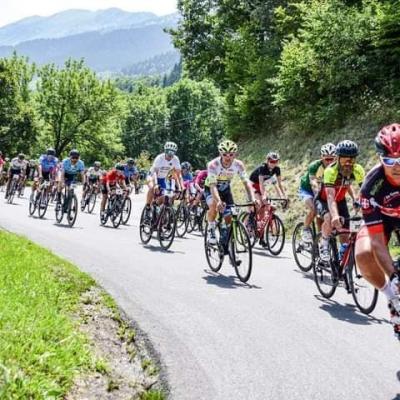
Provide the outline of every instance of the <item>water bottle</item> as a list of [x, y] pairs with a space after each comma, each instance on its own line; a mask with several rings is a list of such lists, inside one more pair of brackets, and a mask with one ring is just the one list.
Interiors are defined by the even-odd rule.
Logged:
[[343, 258], [345, 252], [348, 246], [348, 243], [342, 243], [340, 246], [338, 254], [339, 258], [339, 260], [340, 262]]

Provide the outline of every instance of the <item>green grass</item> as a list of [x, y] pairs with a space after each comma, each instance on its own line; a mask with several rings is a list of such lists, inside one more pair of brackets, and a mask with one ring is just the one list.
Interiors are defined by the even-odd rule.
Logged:
[[93, 362], [85, 337], [79, 333], [70, 315], [78, 304], [80, 295], [94, 284], [93, 280], [68, 263], [21, 237], [0, 231], [0, 399], [27, 399], [62, 398], [72, 385], [74, 376], [91, 368]]

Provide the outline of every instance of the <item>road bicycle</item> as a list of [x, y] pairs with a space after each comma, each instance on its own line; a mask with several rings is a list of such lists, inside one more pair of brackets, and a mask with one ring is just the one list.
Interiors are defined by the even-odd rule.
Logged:
[[245, 225], [248, 231], [252, 247], [253, 247], [257, 241], [273, 255], [279, 255], [283, 249], [285, 241], [285, 228], [283, 223], [279, 216], [276, 213], [276, 207], [272, 202], [280, 202], [283, 208], [286, 208], [289, 200], [280, 198], [269, 198], [267, 202], [258, 207], [252, 204], [253, 210], [251, 211], [244, 211], [240, 214], [239, 218]]
[[31, 193], [29, 203], [29, 215], [33, 215], [37, 209], [39, 218], [43, 218], [47, 211], [50, 200], [51, 189], [54, 185], [54, 181], [45, 180], [39, 185], [39, 189]]
[[[321, 234], [316, 235], [313, 245], [313, 261], [312, 265], [314, 278], [317, 288], [321, 295], [325, 298], [331, 298], [334, 294], [338, 286], [342, 281], [347, 292], [352, 294], [353, 299], [357, 307], [362, 313], [367, 314], [371, 313], [374, 309], [376, 305], [378, 297], [378, 290], [366, 281], [357, 266], [354, 253], [356, 237], [362, 222], [362, 217], [355, 216], [345, 220], [349, 222], [349, 228], [334, 229], [329, 238], [330, 261], [326, 263], [320, 259], [319, 250], [319, 243]], [[348, 235], [348, 244], [346, 249], [340, 259], [337, 244], [337, 236], [345, 234]]]
[[56, 221], [61, 224], [64, 214], [68, 215], [67, 216], [67, 221], [69, 226], [72, 227], [75, 223], [77, 217], [78, 211], [78, 200], [75, 193], [76, 185], [75, 181], [69, 184], [65, 184], [64, 189], [62, 194], [61, 192], [61, 198], [57, 200], [55, 208]]
[[21, 174], [12, 174], [10, 185], [8, 191], [6, 189], [6, 193], [5, 195], [8, 203], [11, 204], [12, 204], [16, 193], [19, 187], [21, 179]]
[[90, 215], [92, 213], [95, 207], [97, 198], [98, 188], [98, 184], [96, 183], [89, 183], [89, 189], [86, 191], [85, 196], [81, 201], [81, 210], [83, 213], [87, 207], [87, 211]]
[[123, 212], [125, 200], [124, 190], [120, 188], [115, 188], [117, 189], [112, 189], [107, 202], [107, 206], [103, 213], [100, 213], [100, 219], [101, 225], [105, 225], [109, 218], [114, 228], [118, 228], [122, 221]]
[[147, 244], [151, 239], [154, 232], [157, 232], [157, 237], [161, 246], [164, 250], [168, 250], [171, 246], [175, 237], [176, 227], [176, 218], [174, 209], [172, 205], [172, 200], [169, 196], [165, 196], [164, 204], [158, 205], [155, 199], [151, 205], [150, 208], [144, 207], [141, 216], [139, 230], [140, 228], [140, 236], [142, 243]]
[[204, 230], [206, 223], [207, 210], [208, 208], [205, 201], [201, 201], [198, 205], [193, 205], [193, 204], [188, 207], [188, 227], [187, 232], [189, 233], [193, 232], [197, 230], [204, 235]]
[[209, 241], [209, 237], [208, 222], [205, 228], [204, 245], [207, 262], [210, 268], [214, 272], [218, 272], [222, 267], [225, 255], [228, 255], [230, 263], [234, 267], [236, 274], [240, 281], [245, 282], [249, 280], [252, 270], [252, 248], [250, 238], [246, 228], [242, 221], [238, 218], [240, 211], [239, 207], [246, 207], [252, 205], [253, 203], [238, 205], [227, 205], [226, 209], [230, 209], [230, 213], [232, 217], [229, 227], [225, 225], [225, 220], [221, 212], [216, 222], [215, 232], [217, 239], [217, 243], [212, 245]]

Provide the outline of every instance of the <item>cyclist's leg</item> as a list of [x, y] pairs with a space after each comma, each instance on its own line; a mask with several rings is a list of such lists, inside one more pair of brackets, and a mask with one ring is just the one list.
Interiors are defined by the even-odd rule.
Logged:
[[306, 207], [307, 213], [305, 217], [302, 235], [302, 240], [307, 243], [312, 243], [313, 238], [312, 234], [311, 225], [316, 215], [315, 211], [314, 198], [313, 193], [300, 188], [299, 191], [299, 197], [304, 203]]
[[101, 188], [102, 198], [100, 206], [100, 212], [101, 214], [104, 213], [106, 206], [108, 198], [108, 192], [106, 184], [103, 184]]
[[330, 262], [329, 243], [329, 237], [331, 233], [332, 229], [331, 224], [331, 217], [328, 208], [327, 202], [316, 198], [315, 203], [317, 214], [320, 215], [323, 220], [321, 229], [322, 235], [320, 245], [320, 257], [322, 261], [326, 262]]

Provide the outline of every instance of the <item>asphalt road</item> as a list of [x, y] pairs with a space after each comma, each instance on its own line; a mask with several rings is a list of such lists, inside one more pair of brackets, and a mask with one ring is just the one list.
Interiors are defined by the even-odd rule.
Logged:
[[298, 272], [288, 246], [280, 257], [269, 257], [260, 249], [255, 250], [254, 268], [248, 286], [237, 281], [233, 268], [226, 262], [219, 274], [211, 273], [207, 268], [201, 236], [193, 235], [175, 241], [169, 252], [161, 252], [155, 239], [146, 247], [140, 243], [138, 223], [144, 197], [140, 195], [133, 198], [134, 207], [129, 226], [123, 226], [118, 229], [100, 226], [97, 207], [94, 215], [79, 214], [74, 228], [57, 225], [52, 207], [44, 220], [28, 217], [28, 199], [17, 199], [15, 205], [7, 205], [0, 193], [0, 226], [29, 238], [77, 264], [96, 279], [116, 300], [130, 318], [134, 319], [148, 335], [166, 368], [172, 399], [292, 399], [318, 399], [385, 400], [400, 399], [400, 383], [397, 376], [400, 369], [399, 350], [400, 344], [393, 337], [384, 300], [380, 298], [378, 305], [372, 316], [368, 317], [357, 311], [343, 288], [339, 288], [331, 301], [320, 297], [311, 276]]

